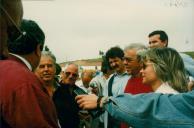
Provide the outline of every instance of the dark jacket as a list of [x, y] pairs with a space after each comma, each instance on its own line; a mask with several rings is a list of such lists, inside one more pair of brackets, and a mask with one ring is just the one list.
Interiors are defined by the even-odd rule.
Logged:
[[58, 87], [53, 96], [53, 100], [56, 108], [59, 120], [61, 127], [62, 128], [78, 128], [79, 126], [80, 121], [78, 113], [79, 112], [79, 108], [75, 100], [75, 96], [74, 93], [71, 94], [68, 87], [73, 86], [74, 90], [75, 88], [79, 88], [75, 85], [59, 84], [62, 86]]

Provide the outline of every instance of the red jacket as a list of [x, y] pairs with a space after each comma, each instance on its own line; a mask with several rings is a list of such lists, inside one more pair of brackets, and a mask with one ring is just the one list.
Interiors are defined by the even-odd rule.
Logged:
[[54, 105], [51, 98], [49, 96], [44, 88], [33, 72], [30, 71], [27, 67], [22, 61], [15, 57], [12, 57], [6, 60], [0, 60], [0, 118], [0, 127], [3, 128], [58, 128], [56, 112]]

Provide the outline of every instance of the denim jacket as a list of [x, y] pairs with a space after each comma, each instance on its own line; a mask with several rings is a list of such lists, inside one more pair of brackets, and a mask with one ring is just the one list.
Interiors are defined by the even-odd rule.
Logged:
[[118, 119], [127, 123], [131, 126], [135, 128], [194, 128], [194, 89], [193, 91], [185, 93], [179, 94], [173, 95], [175, 94], [163, 94], [157, 93], [139, 94], [137, 95], [123, 94], [116, 97], [110, 97], [104, 107], [114, 118]]
[[191, 76], [194, 78], [194, 59], [192, 59], [189, 55], [182, 53], [180, 53], [180, 55], [183, 60], [186, 70], [189, 74]]

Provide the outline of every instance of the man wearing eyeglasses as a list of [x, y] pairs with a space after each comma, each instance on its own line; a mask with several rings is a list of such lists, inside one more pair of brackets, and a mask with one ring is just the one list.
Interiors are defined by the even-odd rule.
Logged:
[[53, 95], [53, 101], [54, 101], [58, 116], [61, 127], [62, 128], [79, 128], [80, 119], [79, 118], [79, 108], [75, 100], [74, 99], [75, 96], [73, 92], [74, 89], [78, 88], [75, 84], [75, 83], [78, 78], [78, 66], [75, 64], [72, 63], [67, 65], [62, 75], [62, 80], [60, 83], [60, 88], [59, 86]]
[[1, 0], [0, 5], [0, 60], [4, 59], [8, 56], [7, 41], [10, 35], [10, 34], [7, 33], [10, 32], [10, 28], [18, 28], [18, 26], [20, 26], [21, 21], [23, 14], [23, 9], [22, 5], [21, 0]]
[[[150, 86], [145, 84], [143, 84], [142, 79], [143, 81], [141, 74], [140, 75], [141, 65], [141, 61], [139, 56], [138, 55], [139, 52], [146, 49], [146, 48], [147, 47], [140, 43], [131, 43], [131, 44], [125, 47], [124, 49], [124, 53], [123, 62], [128, 73], [132, 75], [131, 76], [127, 83], [126, 87], [125, 88], [124, 93], [129, 93], [133, 95], [139, 94], [141, 93], [145, 93], [152, 92], [152, 90]], [[121, 127], [119, 128], [129, 128], [129, 126], [127, 124], [123, 123], [121, 123]]]
[[0, 106], [1, 104], [0, 113], [0, 127], [5, 128], [29, 128], [27, 127], [36, 128], [58, 128], [57, 116], [54, 105], [42, 83], [41, 83], [32, 71], [34, 71], [38, 65], [40, 60], [42, 47], [43, 47], [45, 39], [45, 35], [41, 29], [34, 21], [28, 20], [23, 20], [20, 27], [21, 31], [25, 32], [25, 34], [15, 40], [9, 40], [8, 46], [10, 53], [8, 58], [4, 60], [1, 60], [0, 65]]

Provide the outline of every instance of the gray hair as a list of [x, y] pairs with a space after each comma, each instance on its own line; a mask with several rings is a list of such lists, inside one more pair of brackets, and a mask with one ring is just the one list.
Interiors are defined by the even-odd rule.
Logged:
[[148, 60], [154, 63], [153, 65], [156, 72], [158, 78], [163, 82], [168, 82], [170, 86], [179, 92], [186, 92], [187, 90], [187, 83], [186, 72], [183, 61], [181, 57], [178, 52], [174, 49], [170, 48], [155, 48], [153, 49], [149, 49], [146, 53], [144, 57], [144, 61], [148, 61]]
[[142, 60], [141, 59], [141, 56], [145, 54], [145, 52], [147, 49], [147, 48], [144, 44], [140, 43], [132, 43], [130, 44], [124, 48], [124, 51], [131, 50], [131, 49], [135, 49], [137, 53], [136, 52], [137, 56], [138, 61]]
[[124, 51], [131, 49], [134, 49], [138, 51], [140, 50], [144, 50], [148, 48], [147, 47], [141, 43], [132, 43], [130, 44], [124, 48]]
[[55, 55], [51, 53], [53, 52], [47, 51], [42, 51], [41, 54], [41, 56], [46, 56], [51, 58], [54, 64], [55, 66], [56, 64], [56, 57], [54, 56]]

